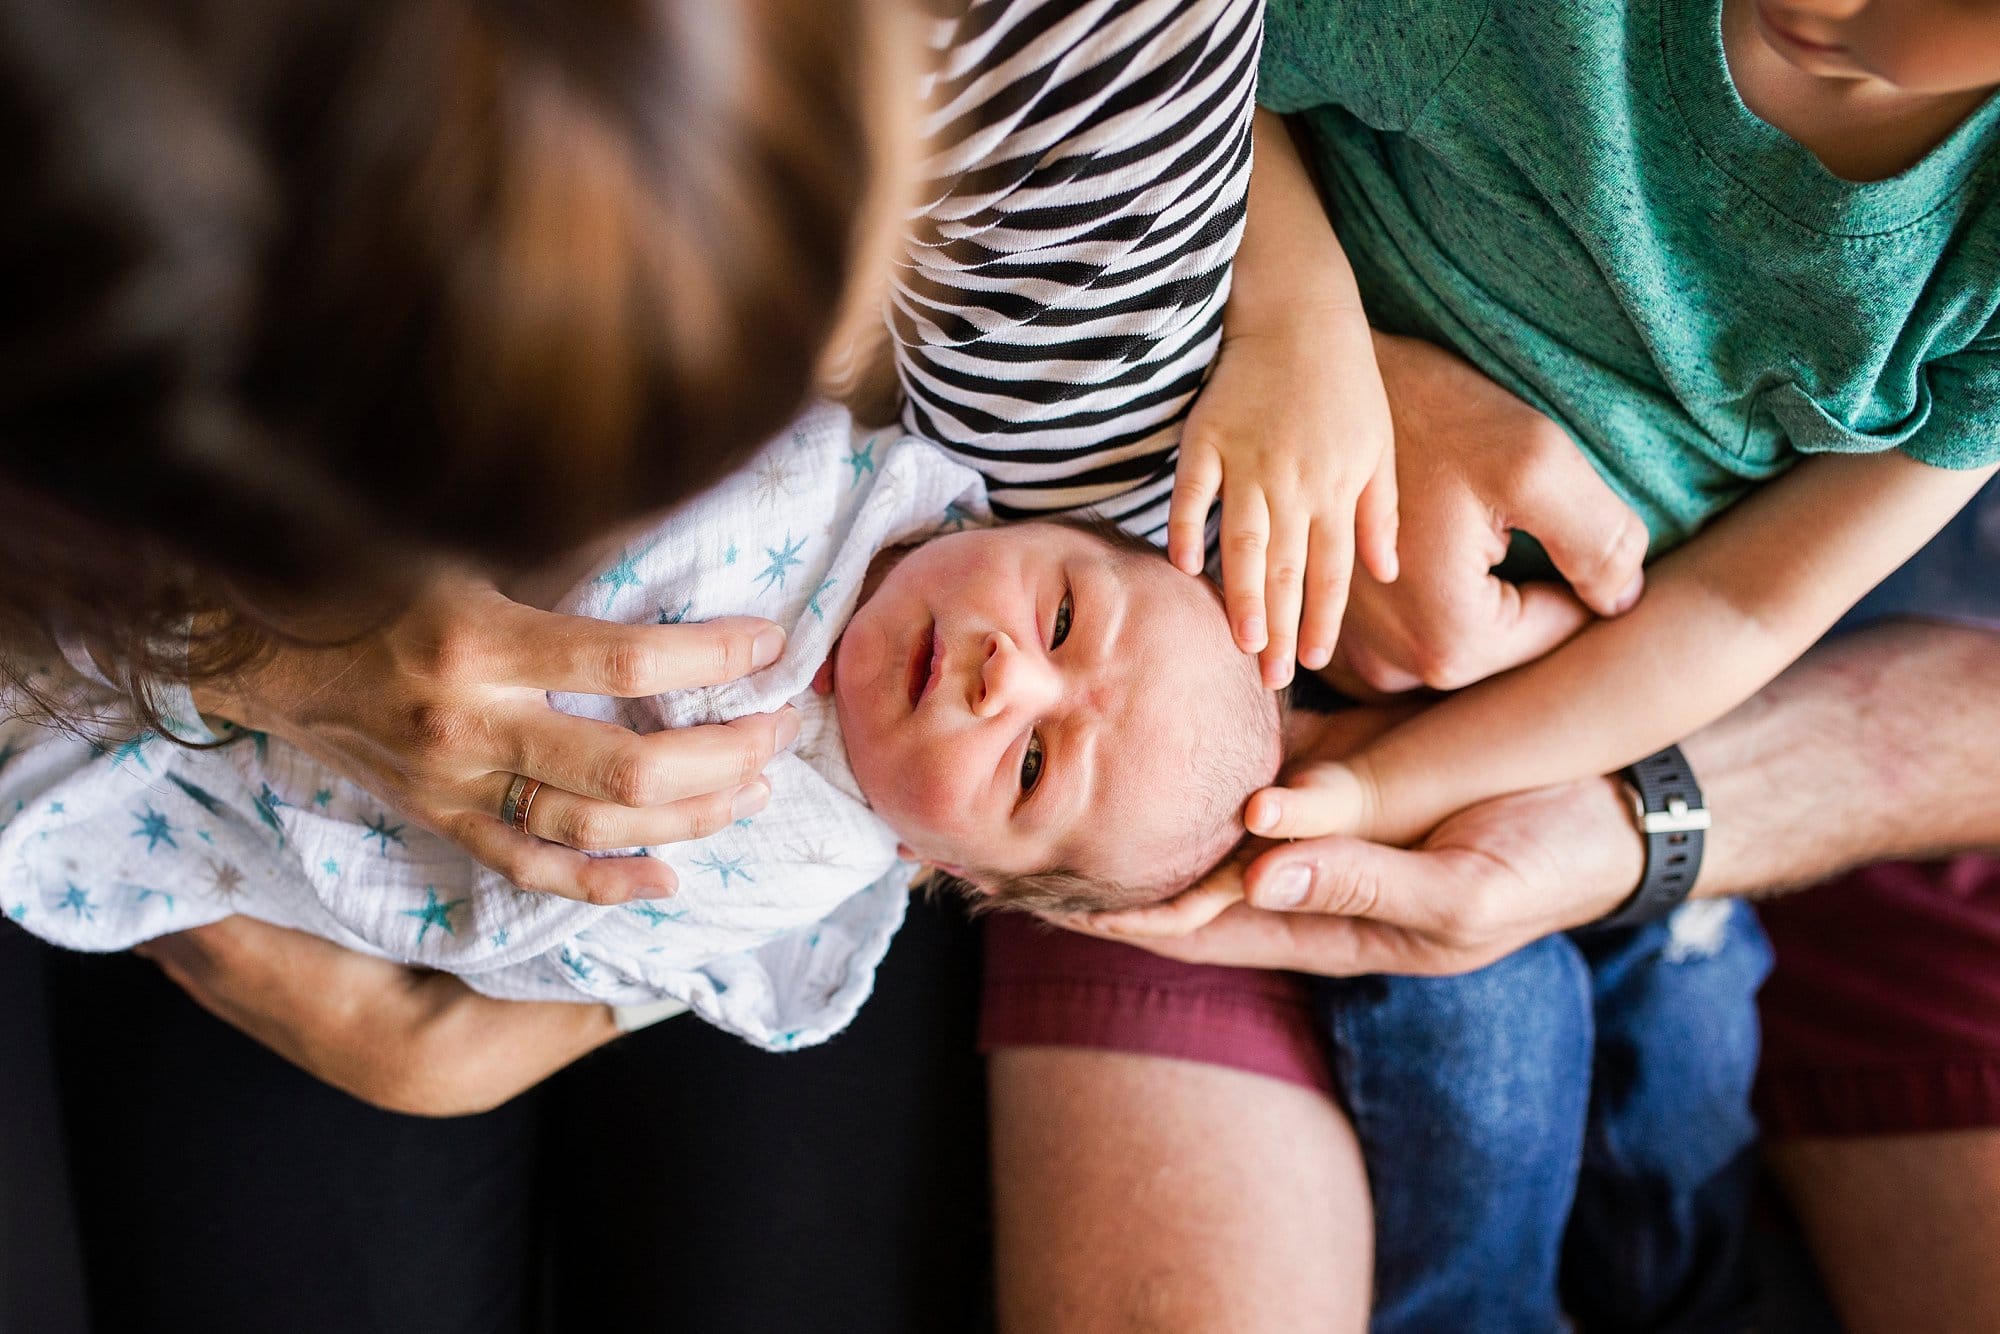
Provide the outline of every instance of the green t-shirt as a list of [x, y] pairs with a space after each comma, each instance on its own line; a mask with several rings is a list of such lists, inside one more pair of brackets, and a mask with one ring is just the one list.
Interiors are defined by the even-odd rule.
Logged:
[[1929, 464], [1970, 468], [2000, 459], [2000, 97], [1990, 101], [1918, 165], [1894, 179], [1858, 185], [1833, 176], [1804, 147], [1754, 116], [1737, 95], [1723, 55], [1718, 0], [1534, 0], [1270, 0], [1259, 101], [1304, 119], [1332, 216], [1377, 326], [1447, 344], [1566, 427], [1615, 488], [1646, 520], [1658, 552], [1806, 452], [1900, 450]]

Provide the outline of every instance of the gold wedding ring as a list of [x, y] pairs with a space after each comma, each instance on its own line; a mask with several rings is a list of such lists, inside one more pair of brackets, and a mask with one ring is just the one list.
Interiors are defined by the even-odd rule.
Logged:
[[501, 808], [501, 819], [523, 835], [529, 833], [528, 824], [531, 807], [536, 795], [543, 785], [541, 781], [517, 774], [511, 782]]

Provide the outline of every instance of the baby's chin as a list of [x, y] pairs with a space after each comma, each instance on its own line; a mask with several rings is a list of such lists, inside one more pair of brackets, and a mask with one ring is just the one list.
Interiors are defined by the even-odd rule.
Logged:
[[874, 761], [875, 746], [879, 739], [866, 720], [870, 712], [867, 699], [854, 684], [843, 657], [849, 637], [843, 634], [815, 676], [812, 687], [817, 694], [830, 696], [849, 767], [865, 803], [882, 819], [896, 829], [894, 795]]

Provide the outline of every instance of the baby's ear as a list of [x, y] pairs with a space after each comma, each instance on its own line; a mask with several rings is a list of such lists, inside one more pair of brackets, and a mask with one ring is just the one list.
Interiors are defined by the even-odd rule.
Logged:
[[957, 865], [925, 859], [906, 843], [899, 842], [897, 846], [897, 854], [900, 859], [907, 861], [914, 861], [922, 863], [930, 869], [962, 879], [967, 879], [963, 868]]

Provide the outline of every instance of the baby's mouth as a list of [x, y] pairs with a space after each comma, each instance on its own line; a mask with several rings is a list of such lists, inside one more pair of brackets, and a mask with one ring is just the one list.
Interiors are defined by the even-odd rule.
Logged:
[[925, 634], [918, 637], [913, 649], [908, 671], [908, 692], [912, 711], [916, 708], [936, 681], [941, 655], [935, 623], [933, 620]]

